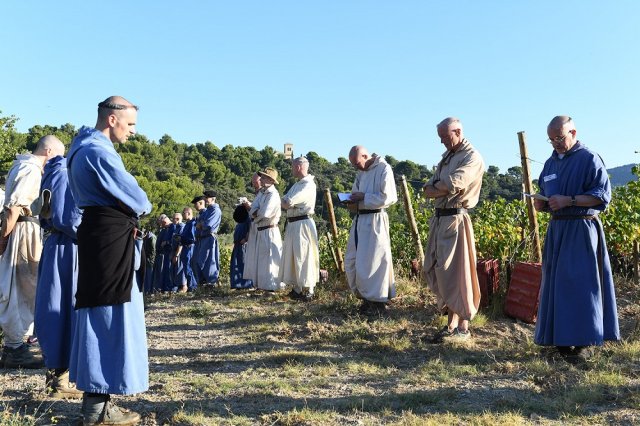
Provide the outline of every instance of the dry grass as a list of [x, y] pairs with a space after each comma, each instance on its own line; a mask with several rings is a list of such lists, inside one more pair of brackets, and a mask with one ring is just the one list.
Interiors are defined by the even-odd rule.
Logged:
[[[442, 325], [442, 317], [436, 314], [432, 298], [414, 281], [401, 281], [398, 297], [385, 318], [365, 318], [357, 315], [358, 300], [332, 285], [319, 288], [317, 300], [309, 304], [291, 302], [286, 296], [224, 289], [209, 289], [192, 294], [152, 298], [147, 312], [151, 389], [143, 394], [118, 399], [120, 404], [143, 414], [143, 424], [194, 425], [427, 425], [632, 424], [640, 422], [640, 343], [637, 338], [638, 294], [629, 283], [623, 283], [619, 300], [624, 343], [605, 346], [588, 365], [577, 367], [532, 344], [532, 326], [501, 317], [497, 306], [491, 306], [472, 322], [473, 341], [462, 345], [428, 343], [428, 337]], [[50, 401], [43, 392], [45, 371], [28, 372], [6, 371], [0, 378], [0, 425], [74, 424], [80, 403]]]

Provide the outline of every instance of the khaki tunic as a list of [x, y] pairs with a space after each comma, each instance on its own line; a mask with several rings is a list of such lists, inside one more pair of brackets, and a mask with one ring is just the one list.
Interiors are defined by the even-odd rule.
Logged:
[[392, 168], [383, 158], [376, 156], [375, 160], [368, 170], [359, 172], [353, 185], [352, 192], [364, 192], [364, 200], [358, 203], [358, 210], [372, 210], [383, 209], [380, 213], [364, 214], [358, 215], [354, 218], [349, 237], [345, 257], [345, 271], [350, 289], [359, 297], [369, 301], [380, 302], [385, 302], [395, 296], [395, 282], [389, 233], [389, 222], [387, 214], [384, 209], [397, 202], [397, 194]]
[[[313, 293], [314, 288], [319, 279], [319, 255], [317, 229], [313, 220], [310, 216], [310, 218], [287, 223], [280, 270], [280, 281], [292, 285], [300, 292], [305, 288], [309, 293]], [[316, 186], [313, 175], [308, 175], [294, 184], [282, 199], [291, 206], [287, 211], [287, 217], [294, 217], [308, 215], [313, 215], [316, 199]]]
[[[0, 327], [3, 331], [5, 344], [14, 347], [21, 343], [25, 334], [33, 322], [34, 317], [35, 299], [38, 265], [42, 250], [42, 238], [39, 223], [33, 222], [17, 222], [9, 238], [6, 250], [0, 257]], [[18, 155], [7, 176], [6, 191], [3, 206], [7, 208], [17, 206], [22, 208], [20, 216], [31, 216], [30, 206], [39, 195], [40, 183], [42, 175], [42, 164], [36, 157], [30, 154]]]
[[[464, 320], [471, 320], [479, 309], [480, 293], [476, 269], [476, 254], [474, 234], [469, 214], [464, 213], [450, 216], [432, 217], [430, 223], [430, 232], [425, 253], [424, 273], [428, 286], [437, 296], [438, 308], [443, 312], [447, 310], [457, 314]], [[478, 203], [484, 170], [484, 163], [481, 156], [465, 138], [457, 151], [445, 153], [434, 174], [427, 184], [431, 186], [436, 179], [446, 184], [449, 190], [449, 195], [434, 199], [435, 208], [473, 208]]]

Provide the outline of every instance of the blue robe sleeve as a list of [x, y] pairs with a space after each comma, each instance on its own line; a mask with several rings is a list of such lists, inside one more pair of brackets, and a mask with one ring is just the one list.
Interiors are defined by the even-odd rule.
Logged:
[[103, 189], [109, 193], [114, 199], [119, 201], [128, 207], [139, 216], [149, 213], [152, 208], [146, 194], [140, 187], [135, 179], [131, 174], [127, 172], [121, 158], [114, 149], [100, 150], [100, 152], [93, 148], [87, 147], [90, 151], [86, 154], [89, 165], [93, 167], [96, 175]]
[[213, 204], [213, 209], [207, 209], [207, 214], [204, 221], [202, 225], [203, 227], [202, 229], [204, 234], [211, 233], [215, 233], [218, 231], [221, 221], [222, 217], [221, 210], [217, 204]]
[[585, 179], [583, 195], [590, 195], [602, 201], [602, 204], [590, 208], [597, 210], [604, 211], [610, 202], [611, 200], [611, 186], [606, 168], [600, 156], [594, 153], [591, 160], [593, 165], [590, 169], [590, 173]]

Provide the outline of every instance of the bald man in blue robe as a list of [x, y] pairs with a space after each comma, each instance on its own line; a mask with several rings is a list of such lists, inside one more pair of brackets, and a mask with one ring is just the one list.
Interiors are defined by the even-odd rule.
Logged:
[[584, 362], [592, 355], [595, 347], [602, 346], [605, 341], [619, 341], [620, 337], [614, 283], [602, 225], [598, 217], [599, 213], [605, 210], [611, 199], [611, 187], [605, 165], [599, 155], [589, 149], [576, 138], [577, 130], [571, 116], [556, 116], [547, 126], [547, 133], [554, 150], [550, 158], [546, 161], [539, 179], [540, 193], [549, 200], [534, 200], [536, 210], [551, 212], [551, 219], [547, 228], [542, 263], [542, 278], [538, 316], [535, 333], [535, 342], [540, 345], [553, 346], [570, 362]]

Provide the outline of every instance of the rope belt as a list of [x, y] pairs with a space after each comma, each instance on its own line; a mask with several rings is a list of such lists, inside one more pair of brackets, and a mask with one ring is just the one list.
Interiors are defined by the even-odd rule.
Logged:
[[370, 210], [364, 209], [360, 209], [359, 211], [358, 209], [357, 215], [362, 215], [379, 213], [382, 212], [382, 209], [376, 209]]
[[29, 216], [19, 216], [17, 220], [17, 222], [28, 222], [39, 223], [39, 219], [35, 217]]
[[598, 216], [594, 215], [553, 215], [552, 217], [551, 215], [551, 220], [596, 220]]
[[451, 216], [459, 214], [467, 213], [467, 209], [465, 208], [436, 208], [435, 211], [435, 216], [438, 217], [447, 216]]
[[258, 229], [256, 230], [261, 231], [276, 227], [278, 225], [274, 224], [271, 224], [273, 225], [269, 225], [256, 228]]
[[290, 222], [294, 222], [302, 220], [308, 219], [311, 217], [308, 215], [301, 215], [303, 216], [287, 217], [287, 221]]

